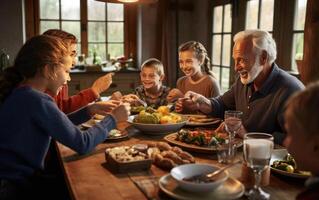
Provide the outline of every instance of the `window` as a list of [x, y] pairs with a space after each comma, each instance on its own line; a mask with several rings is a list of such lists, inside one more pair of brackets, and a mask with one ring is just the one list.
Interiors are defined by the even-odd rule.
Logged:
[[[92, 0], [32, 0], [26, 1], [26, 5], [27, 33], [27, 38], [40, 34], [49, 29], [62, 29], [75, 35], [78, 40], [78, 52], [87, 56], [92, 56], [93, 52], [96, 52], [101, 61], [122, 56], [129, 57], [129, 55], [132, 57], [136, 56], [136, 49], [131, 49], [136, 46], [136, 38], [134, 38], [136, 30], [136, 6], [127, 6], [123, 4], [113, 3], [108, 3]], [[34, 12], [29, 9], [34, 8]]]
[[219, 82], [222, 92], [228, 90], [229, 86], [229, 80], [231, 61], [231, 46], [232, 42], [231, 33], [232, 29], [231, 24], [232, 24], [231, 13], [231, 4], [225, 4], [227, 5], [215, 6], [213, 9], [213, 19], [212, 42], [212, 56], [213, 72], [215, 73], [216, 77]]
[[259, 29], [266, 30], [271, 33], [273, 32], [273, 27], [274, 7], [274, 0], [250, 0], [248, 1], [247, 1], [246, 22], [246, 29]]
[[291, 59], [292, 67], [292, 71], [297, 72], [297, 66], [295, 60], [302, 60], [303, 58], [303, 52], [304, 34], [304, 30], [305, 20], [306, 10], [307, 0], [297, 0], [295, 6], [293, 32], [293, 43]]

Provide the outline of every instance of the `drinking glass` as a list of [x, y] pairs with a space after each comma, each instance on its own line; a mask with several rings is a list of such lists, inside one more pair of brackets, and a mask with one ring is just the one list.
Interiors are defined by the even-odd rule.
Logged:
[[241, 118], [243, 113], [240, 111], [231, 110], [227, 110], [224, 114], [224, 118], [225, 128], [228, 133], [229, 137], [228, 146], [228, 154], [233, 157], [235, 157], [235, 152], [236, 148], [234, 142], [234, 138], [238, 130], [241, 128], [242, 122]]
[[270, 198], [270, 194], [266, 193], [260, 188], [261, 176], [262, 173], [269, 165], [274, 144], [273, 141], [273, 136], [269, 134], [263, 133], [247, 133], [244, 137], [244, 149], [243, 151], [244, 155], [244, 159], [248, 167], [252, 169], [254, 173], [255, 179], [254, 187], [246, 194], [250, 200], [267, 200]]

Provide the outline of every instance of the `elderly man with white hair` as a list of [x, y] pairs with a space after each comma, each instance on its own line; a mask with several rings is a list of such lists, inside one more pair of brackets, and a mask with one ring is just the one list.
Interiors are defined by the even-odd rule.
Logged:
[[185, 98], [179, 99], [176, 105], [176, 111], [181, 112], [184, 110], [198, 111], [217, 117], [223, 118], [225, 110], [237, 110], [243, 112], [242, 121], [242, 127], [238, 133], [242, 137], [247, 132], [264, 132], [273, 134], [276, 144], [282, 144], [285, 136], [283, 117], [285, 102], [291, 94], [304, 88], [304, 85], [296, 78], [290, 75], [278, 67], [275, 62], [277, 52], [276, 49], [276, 43], [268, 32], [260, 30], [247, 30], [237, 33], [234, 37], [233, 57], [235, 65], [235, 70], [239, 76], [229, 90], [219, 97], [208, 99], [196, 93], [190, 91], [185, 94]]

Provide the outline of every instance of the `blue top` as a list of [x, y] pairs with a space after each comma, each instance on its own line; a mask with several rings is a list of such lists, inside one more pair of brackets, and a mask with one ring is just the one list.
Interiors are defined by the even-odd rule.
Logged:
[[245, 85], [241, 83], [240, 78], [237, 78], [235, 82], [230, 89], [221, 96], [211, 99], [213, 109], [212, 116], [223, 118], [225, 110], [237, 110], [243, 112], [242, 120], [244, 126], [248, 132], [263, 132], [273, 134], [276, 143], [281, 145], [285, 137], [284, 130], [284, 124], [283, 115], [285, 108], [285, 101], [295, 92], [304, 89], [304, 85], [299, 80], [278, 67], [276, 64], [273, 64], [271, 73], [258, 91], [253, 92], [253, 83]]
[[88, 120], [90, 118], [86, 107], [72, 113], [68, 116], [61, 112], [54, 101], [49, 95], [33, 89], [27, 86], [15, 88], [0, 107], [0, 178], [18, 181], [23, 181], [32, 176], [35, 171], [39, 169], [43, 169], [45, 156], [48, 150], [49, 145], [52, 138], [69, 147], [81, 154], [89, 152], [98, 144], [105, 140], [109, 131], [117, 126], [113, 117], [107, 117], [95, 126], [83, 132], [73, 123], [78, 124]]

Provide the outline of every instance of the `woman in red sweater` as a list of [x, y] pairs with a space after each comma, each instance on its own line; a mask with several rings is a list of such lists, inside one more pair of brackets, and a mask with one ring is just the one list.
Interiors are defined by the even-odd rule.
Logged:
[[[101, 93], [108, 89], [112, 82], [112, 73], [109, 73], [99, 78], [93, 83], [92, 87], [81, 91], [77, 94], [69, 97], [68, 94], [68, 87], [66, 84], [61, 90], [58, 95], [54, 95], [47, 92], [47, 93], [54, 98], [58, 106], [63, 112], [67, 114], [72, 112], [94, 101], [99, 98]], [[76, 48], [77, 42], [77, 38], [73, 34], [57, 29], [50, 29], [43, 33], [43, 35], [47, 35], [57, 37], [61, 39], [68, 45], [71, 50], [71, 56], [73, 59], [73, 67], [75, 64], [75, 60], [77, 53]]]

